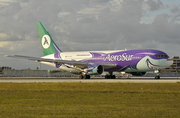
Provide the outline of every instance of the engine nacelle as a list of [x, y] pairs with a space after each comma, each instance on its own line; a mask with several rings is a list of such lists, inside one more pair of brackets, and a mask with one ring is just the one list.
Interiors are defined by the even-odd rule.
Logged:
[[142, 76], [146, 74], [146, 72], [133, 72], [129, 73], [132, 74], [134, 76]]
[[87, 75], [101, 75], [102, 74], [104, 70], [102, 66], [97, 64], [91, 64], [93, 65], [89, 65], [86, 70], [85, 68], [84, 71]]

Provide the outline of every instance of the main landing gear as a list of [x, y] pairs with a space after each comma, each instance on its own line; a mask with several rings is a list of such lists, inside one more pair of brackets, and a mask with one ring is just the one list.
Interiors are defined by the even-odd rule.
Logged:
[[82, 79], [90, 79], [90, 75], [80, 75], [79, 78]]
[[117, 76], [113, 75], [113, 72], [109, 72], [110, 75], [106, 75], [105, 78], [106, 79], [116, 79], [116, 77]]

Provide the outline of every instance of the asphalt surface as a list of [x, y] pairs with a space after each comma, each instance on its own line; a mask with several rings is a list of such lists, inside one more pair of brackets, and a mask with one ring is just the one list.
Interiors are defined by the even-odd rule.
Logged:
[[166, 77], [159, 79], [155, 79], [152, 77], [145, 77], [147, 78], [142, 77], [136, 78], [138, 77], [134, 77], [130, 79], [128, 78], [109, 79], [99, 78], [86, 79], [72, 78], [64, 78], [48, 77], [0, 77], [0, 83], [38, 83], [51, 82], [55, 83], [60, 82], [58, 83], [66, 82], [81, 83], [79, 82], [84, 83], [179, 83], [180, 81], [180, 77]]

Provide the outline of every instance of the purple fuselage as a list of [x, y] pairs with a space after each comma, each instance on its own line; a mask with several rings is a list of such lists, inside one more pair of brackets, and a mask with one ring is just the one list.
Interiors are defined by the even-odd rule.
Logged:
[[114, 71], [122, 71], [126, 70], [126, 69], [131, 67], [132, 68], [137, 69], [137, 63], [143, 58], [147, 56], [148, 56], [155, 60], [162, 59], [168, 59], [168, 56], [160, 57], [157, 56], [161, 55], [167, 55], [167, 54], [163, 52], [158, 50], [147, 49], [145, 50], [126, 50], [118, 52], [110, 53], [107, 54], [103, 53], [89, 52], [92, 54], [92, 58], [84, 60], [81, 61], [87, 62], [102, 63], [111, 63], [116, 64], [116, 67], [108, 69], [105, 69], [105, 71], [113, 72]]

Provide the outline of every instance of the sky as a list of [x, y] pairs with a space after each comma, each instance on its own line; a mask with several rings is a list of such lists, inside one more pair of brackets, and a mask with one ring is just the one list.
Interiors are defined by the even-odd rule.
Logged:
[[[0, 67], [5, 66], [11, 67], [14, 69], [35, 69], [40, 65], [39, 63], [27, 60], [4, 57], [4, 55], [11, 55], [13, 54], [37, 57], [42, 57], [43, 54], [38, 33], [37, 31], [36, 22], [42, 22], [51, 35], [54, 40], [61, 50], [65, 52], [68, 51], [82, 51], [105, 50], [142, 49], [157, 49], [166, 52], [171, 57], [176, 56], [180, 56], [180, 0], [0, 0]], [[45, 65], [41, 65], [41, 69], [55, 69]]]

